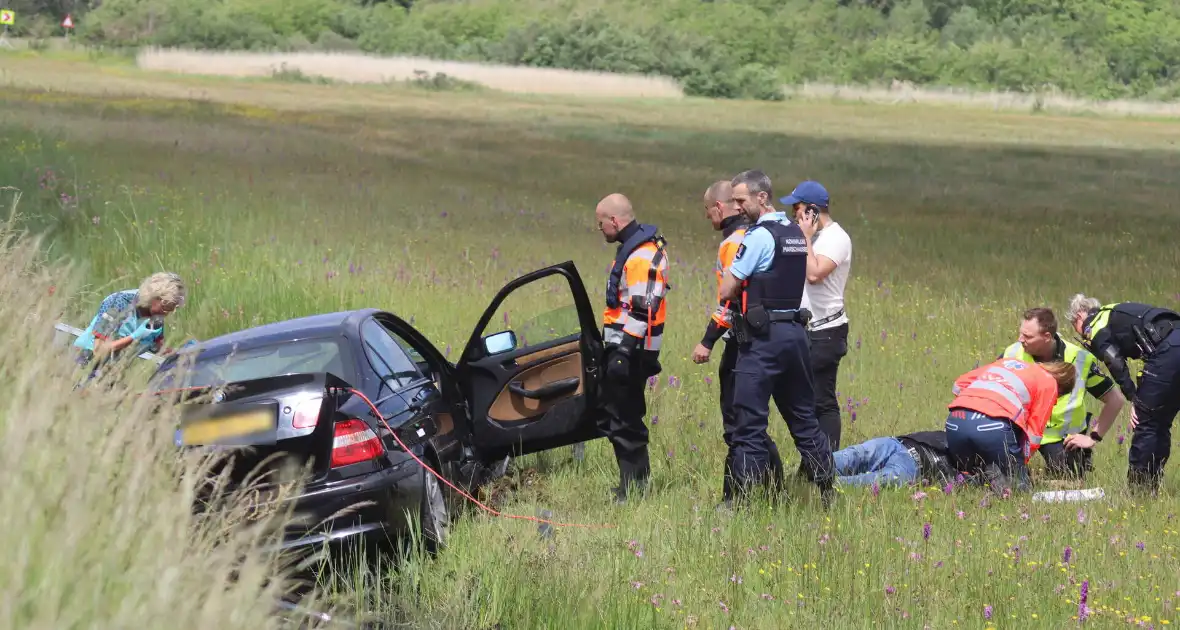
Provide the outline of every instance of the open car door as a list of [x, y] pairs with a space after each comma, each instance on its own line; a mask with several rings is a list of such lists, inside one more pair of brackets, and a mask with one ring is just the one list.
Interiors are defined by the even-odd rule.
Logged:
[[[598, 324], [574, 262], [567, 261], [516, 278], [500, 290], [478, 322], [455, 368], [470, 407], [472, 445], [480, 458], [490, 462], [510, 454], [517, 456], [601, 437], [595, 422], [598, 382], [601, 374], [602, 344]], [[573, 307], [546, 313], [547, 321], [533, 322], [517, 330], [486, 331], [503, 302], [513, 293], [548, 277], [549, 292], [526, 303], [554, 303], [553, 291], [566, 290], [572, 293]], [[536, 285], [522, 292], [527, 302]], [[507, 325], [507, 310], [502, 321]]]

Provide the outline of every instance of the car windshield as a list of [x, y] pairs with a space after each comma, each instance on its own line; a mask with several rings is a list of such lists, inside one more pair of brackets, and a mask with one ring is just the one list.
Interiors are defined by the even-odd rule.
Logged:
[[[227, 354], [208, 355], [200, 356], [189, 365], [189, 358], [181, 357], [165, 365], [154, 380], [153, 391], [181, 387], [207, 387], [226, 383], [298, 373], [319, 372], [330, 372], [342, 378], [346, 378], [341, 350], [337, 342], [331, 339], [309, 339], [293, 342], [284, 342], [243, 350], [234, 350]], [[181, 383], [175, 382], [173, 371], [178, 363], [188, 365]]]

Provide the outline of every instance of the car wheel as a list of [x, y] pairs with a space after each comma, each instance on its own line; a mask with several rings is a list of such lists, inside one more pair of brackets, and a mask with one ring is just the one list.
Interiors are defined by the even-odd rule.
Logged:
[[423, 486], [421, 512], [421, 532], [427, 551], [432, 554], [436, 553], [446, 545], [450, 522], [450, 513], [442, 484], [436, 476], [427, 471], [423, 470]]

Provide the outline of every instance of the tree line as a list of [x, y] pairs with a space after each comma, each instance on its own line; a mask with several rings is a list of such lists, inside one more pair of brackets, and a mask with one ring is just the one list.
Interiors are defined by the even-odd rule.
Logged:
[[780, 85], [813, 82], [872, 85], [904, 80], [919, 85], [1034, 92], [1054, 90], [1081, 97], [1171, 99], [1180, 94], [1180, 2], [1160, 0], [388, 0], [6, 0], [24, 18], [16, 28], [54, 30], [71, 7], [78, 39], [88, 44], [121, 47], [146, 45], [227, 50], [342, 50], [545, 67], [665, 75], [676, 79], [688, 94], [728, 98], [781, 99]]

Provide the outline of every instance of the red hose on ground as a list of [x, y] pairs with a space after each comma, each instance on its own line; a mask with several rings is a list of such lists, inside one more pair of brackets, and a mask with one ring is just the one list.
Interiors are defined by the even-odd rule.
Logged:
[[346, 391], [357, 395], [365, 402], [394, 438], [401, 448], [426, 470], [467, 499], [485, 511], [499, 517], [532, 521], [559, 527], [604, 528], [614, 528], [617, 526], [611, 524], [591, 525], [571, 523], [558, 523], [535, 517], [502, 513], [482, 503], [456, 486], [428, 465], [408, 448], [388, 424], [382, 415], [370, 399], [364, 393], [352, 388], [340, 388], [340, 391]]

